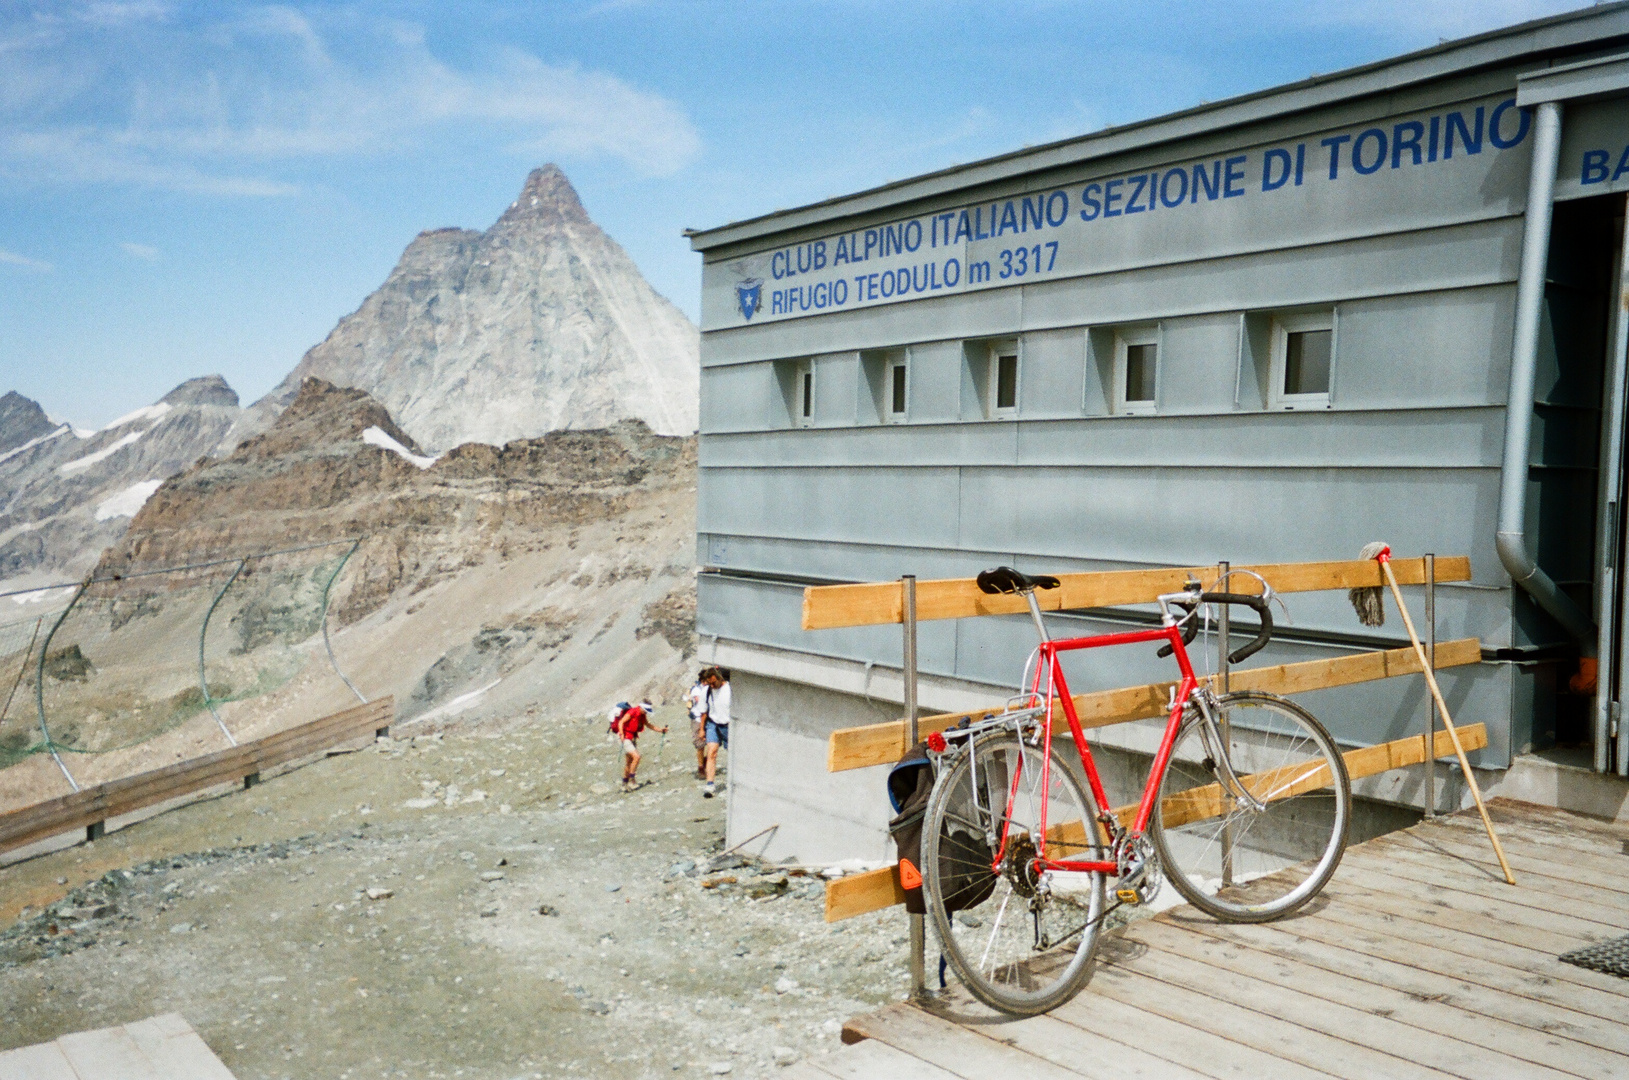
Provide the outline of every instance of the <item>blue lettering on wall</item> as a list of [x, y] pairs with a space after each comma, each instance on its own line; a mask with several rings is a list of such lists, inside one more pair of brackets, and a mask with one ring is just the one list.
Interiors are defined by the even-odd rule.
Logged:
[[1424, 125], [1418, 121], [1407, 121], [1395, 125], [1393, 129], [1391, 165], [1393, 169], [1400, 167], [1401, 156], [1406, 149], [1411, 152], [1412, 164], [1419, 165], [1422, 161], [1422, 149], [1421, 142], [1425, 134]]
[[[1189, 187], [1187, 170], [1179, 168], [1168, 170], [1160, 182], [1159, 195], [1162, 204], [1169, 208], [1180, 206], [1186, 199]], [[1180, 182], [1174, 200], [1171, 194], [1171, 182], [1174, 178]]]
[[1124, 183], [1124, 179], [1115, 179], [1104, 183], [1104, 204], [1103, 217], [1122, 216], [1123, 210], [1115, 208], [1115, 204], [1119, 199], [1123, 198], [1123, 194], [1116, 190]]
[[[1293, 167], [1293, 161], [1288, 151], [1281, 148], [1273, 148], [1266, 151], [1263, 161], [1262, 184], [1261, 190], [1265, 192], [1275, 190], [1285, 185], [1289, 180]], [[1279, 170], [1278, 176], [1274, 176], [1275, 167]]]
[[[1520, 143], [1528, 133], [1531, 121], [1530, 113], [1526, 110], [1517, 109], [1515, 99], [1507, 99], [1495, 107], [1489, 119], [1488, 130], [1488, 140], [1498, 149], [1509, 149]], [[1515, 109], [1518, 117], [1517, 129], [1513, 137], [1507, 140], [1502, 137], [1502, 119], [1505, 113]]]
[[1484, 108], [1479, 106], [1474, 113], [1474, 131], [1466, 126], [1464, 116], [1458, 111], [1447, 113], [1445, 120], [1444, 160], [1452, 158], [1454, 151], [1455, 133], [1457, 131], [1467, 154], [1477, 154], [1481, 152], [1483, 136]]
[[1238, 197], [1245, 194], [1245, 190], [1242, 185], [1245, 177], [1243, 164], [1247, 159], [1247, 155], [1239, 155], [1229, 158], [1224, 162], [1225, 168], [1225, 184], [1223, 194], [1224, 198]]
[[1078, 214], [1083, 221], [1093, 221], [1100, 215], [1102, 207], [1098, 197], [1102, 191], [1102, 186], [1099, 182], [1087, 185], [1082, 191], [1082, 208]]
[[1608, 179], [1608, 169], [1607, 164], [1610, 159], [1610, 153], [1603, 149], [1585, 151], [1582, 158], [1582, 165], [1580, 183], [1586, 185], [1604, 182]]
[[[1370, 128], [1359, 134], [1352, 145], [1351, 161], [1354, 169], [1361, 174], [1367, 175], [1375, 172], [1384, 164], [1387, 150], [1387, 137], [1384, 131], [1378, 128]], [[1366, 143], [1372, 139], [1377, 145], [1377, 151], [1374, 163], [1367, 165], [1363, 164], [1363, 150]]]
[[1329, 166], [1328, 179], [1333, 181], [1338, 179], [1338, 171], [1341, 146], [1353, 138], [1349, 135], [1339, 135], [1323, 139], [1319, 145], [1329, 148]]
[[1149, 176], [1145, 174], [1128, 177], [1127, 184], [1135, 185], [1127, 196], [1127, 204], [1124, 212], [1127, 214], [1144, 212], [1147, 208], [1141, 205], [1141, 196], [1149, 181]]
[[1064, 191], [1060, 190], [1053, 192], [1047, 197], [1045, 211], [1046, 224], [1051, 227], [1060, 227], [1067, 221], [1069, 206], [1068, 194]]
[[1629, 146], [1626, 146], [1611, 177], [1612, 182], [1616, 183], [1620, 178], [1629, 173]]
[[1207, 174], [1204, 164], [1194, 164], [1193, 169], [1193, 176], [1192, 199], [1194, 203], [1198, 202], [1201, 186], [1204, 189], [1208, 200], [1215, 200], [1220, 196], [1221, 184], [1221, 168], [1222, 164], [1219, 160], [1212, 163], [1212, 172]]

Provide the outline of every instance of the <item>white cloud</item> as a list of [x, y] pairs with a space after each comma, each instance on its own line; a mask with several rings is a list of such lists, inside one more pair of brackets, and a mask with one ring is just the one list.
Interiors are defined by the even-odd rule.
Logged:
[[160, 251], [155, 247], [148, 245], [132, 242], [120, 242], [118, 246], [128, 254], [136, 258], [148, 261], [157, 261], [160, 257]]
[[11, 266], [38, 272], [50, 272], [55, 268], [48, 262], [34, 259], [0, 248], [0, 265]]
[[519, 49], [500, 49], [456, 68], [433, 53], [421, 27], [394, 19], [365, 23], [353, 13], [305, 14], [287, 7], [227, 8], [213, 21], [172, 19], [165, 3], [94, 4], [80, 10], [80, 20], [0, 22], [0, 176], [44, 184], [112, 184], [224, 196], [278, 197], [300, 190], [288, 171], [320, 159], [410, 152], [437, 139], [476, 137], [525, 158], [610, 158], [648, 175], [670, 175], [698, 156], [701, 138], [679, 105], [610, 73], [546, 62]]

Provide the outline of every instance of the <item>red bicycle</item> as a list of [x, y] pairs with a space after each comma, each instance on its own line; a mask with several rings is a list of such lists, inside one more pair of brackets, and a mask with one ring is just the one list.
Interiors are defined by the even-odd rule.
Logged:
[[[928, 739], [938, 776], [924, 819], [922, 862], [925, 893], [945, 956], [974, 997], [995, 1008], [1021, 1016], [1044, 1012], [1071, 998], [1089, 978], [1102, 921], [1118, 906], [1148, 904], [1166, 879], [1186, 901], [1221, 921], [1266, 922], [1296, 910], [1323, 889], [1344, 853], [1351, 799], [1345, 764], [1332, 738], [1313, 715], [1290, 700], [1259, 692], [1216, 693], [1195, 675], [1187, 649], [1216, 604], [1245, 605], [1261, 620], [1257, 636], [1228, 657], [1236, 663], [1264, 647], [1273, 634], [1269, 586], [1259, 595], [1203, 589], [1197, 581], [1183, 592], [1160, 596], [1161, 627], [1052, 641], [1033, 593], [1060, 583], [1004, 567], [978, 575], [983, 592], [1023, 594], [1041, 641], [1015, 697], [1003, 711]], [[1116, 812], [1111, 808], [1061, 668], [1060, 656], [1075, 650], [1155, 642], [1175, 658], [1181, 680], [1173, 687], [1163, 732], [1146, 723], [1118, 726], [1130, 735], [1117, 760], [1149, 759], [1140, 803]], [[1078, 754], [1078, 771], [1054, 748], [1054, 710], [1061, 711]], [[1115, 878], [1115, 903], [1107, 903], [1106, 882]]]

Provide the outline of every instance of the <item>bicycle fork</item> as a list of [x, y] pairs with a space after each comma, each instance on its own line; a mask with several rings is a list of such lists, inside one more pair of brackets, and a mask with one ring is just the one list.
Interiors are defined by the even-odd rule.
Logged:
[[1232, 766], [1230, 753], [1211, 708], [1212, 700], [1208, 691], [1202, 690], [1191, 696], [1201, 723], [1201, 739], [1205, 749], [1209, 770], [1215, 775], [1225, 794], [1257, 813], [1265, 811], [1266, 805], [1255, 797], [1242, 783]]

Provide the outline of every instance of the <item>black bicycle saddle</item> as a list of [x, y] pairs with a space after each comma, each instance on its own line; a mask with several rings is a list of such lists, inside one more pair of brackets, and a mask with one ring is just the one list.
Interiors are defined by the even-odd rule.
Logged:
[[1002, 566], [979, 573], [976, 580], [981, 591], [987, 594], [1009, 594], [1025, 592], [1037, 589], [1047, 590], [1059, 587], [1061, 583], [1057, 577], [1044, 575], [1032, 576], [1026, 575], [1012, 567]]

